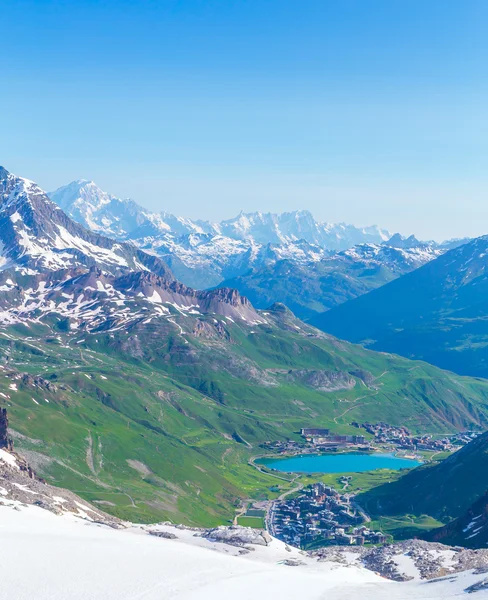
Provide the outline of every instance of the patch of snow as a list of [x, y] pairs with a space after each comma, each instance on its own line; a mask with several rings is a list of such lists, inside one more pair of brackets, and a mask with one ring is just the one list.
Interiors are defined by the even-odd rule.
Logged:
[[15, 458], [13, 455], [2, 449], [0, 449], [0, 460], [5, 463], [14, 468], [19, 469], [19, 467]]

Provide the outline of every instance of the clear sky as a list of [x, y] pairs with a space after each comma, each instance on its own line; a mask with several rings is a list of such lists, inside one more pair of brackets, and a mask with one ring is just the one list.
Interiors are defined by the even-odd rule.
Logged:
[[280, 211], [307, 208], [321, 221], [344, 221], [360, 225], [376, 223], [391, 230], [436, 239], [488, 233], [488, 1], [482, 0], [205, 0], [17, 0], [1, 3], [0, 164], [50, 190], [77, 178], [93, 179], [105, 190], [122, 197], [130, 196], [149, 208], [214, 220], [232, 217], [240, 210]]

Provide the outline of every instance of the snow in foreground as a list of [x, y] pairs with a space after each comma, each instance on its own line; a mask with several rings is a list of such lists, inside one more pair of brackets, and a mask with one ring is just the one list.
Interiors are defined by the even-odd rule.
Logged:
[[[281, 541], [273, 540], [269, 546], [254, 546], [254, 550], [244, 555], [241, 548], [213, 542], [194, 536], [194, 531], [173, 529], [178, 539], [166, 539], [149, 535], [144, 527], [133, 526], [127, 529], [114, 529], [69, 515], [59, 516], [35, 506], [13, 506], [1, 505], [0, 510], [0, 539], [2, 543], [2, 554], [0, 560], [0, 600], [167, 600], [204, 600], [266, 598], [284, 600], [350, 600], [450, 599], [468, 595], [463, 590], [485, 577], [467, 572], [447, 577], [440, 581], [397, 583], [386, 580], [363, 568], [316, 561], [293, 549], [289, 551]], [[488, 592], [480, 591], [469, 596], [475, 599], [488, 597]], [[289, 559], [302, 562], [301, 566], [290, 566], [283, 563]]]

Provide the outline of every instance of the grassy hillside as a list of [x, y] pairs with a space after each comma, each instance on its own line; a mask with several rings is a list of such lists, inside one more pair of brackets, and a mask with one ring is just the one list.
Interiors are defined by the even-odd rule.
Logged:
[[348, 433], [350, 420], [380, 420], [406, 425], [413, 431], [447, 432], [472, 426], [486, 426], [488, 419], [488, 383], [452, 375], [429, 365], [371, 351], [326, 336], [296, 320], [285, 308], [278, 306], [264, 313], [268, 323], [259, 325], [238, 324], [225, 317], [175, 314], [169, 319], [148, 320], [120, 330], [88, 333], [67, 328], [55, 318], [51, 324], [16, 325], [0, 332], [0, 405], [8, 408], [16, 444], [49, 482], [68, 487], [111, 513], [133, 520], [150, 521], [167, 519], [194, 524], [211, 525], [230, 521], [241, 498], [264, 498], [279, 494], [275, 486], [292, 487], [285, 481], [261, 473], [247, 464], [250, 457], [261, 452], [259, 444], [266, 440], [297, 439], [300, 427], [317, 425]]

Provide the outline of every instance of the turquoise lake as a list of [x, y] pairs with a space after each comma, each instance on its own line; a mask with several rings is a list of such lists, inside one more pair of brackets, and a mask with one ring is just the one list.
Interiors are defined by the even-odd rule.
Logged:
[[260, 459], [255, 463], [284, 472], [303, 473], [341, 473], [364, 472], [380, 469], [392, 469], [396, 470], [404, 468], [411, 468], [421, 465], [419, 461], [397, 457], [392, 454], [382, 453], [369, 454], [365, 453], [352, 453], [346, 454], [302, 455], [280, 459]]

